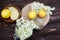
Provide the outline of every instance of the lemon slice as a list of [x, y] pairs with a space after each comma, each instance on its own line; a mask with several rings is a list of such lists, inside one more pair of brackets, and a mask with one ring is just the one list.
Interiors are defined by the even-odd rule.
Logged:
[[19, 13], [17, 9], [13, 7], [12, 7], [7, 8], [11, 11], [11, 18], [12, 20], [16, 20], [19, 16]]
[[11, 13], [10, 10], [6, 9], [3, 9], [1, 13], [1, 16], [4, 18], [9, 18]]

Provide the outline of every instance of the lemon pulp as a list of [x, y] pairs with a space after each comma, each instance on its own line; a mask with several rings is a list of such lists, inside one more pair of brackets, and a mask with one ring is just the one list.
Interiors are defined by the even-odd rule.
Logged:
[[3, 11], [2, 9], [1, 16], [4, 18], [9, 18], [11, 14], [10, 10], [6, 9], [4, 9]]

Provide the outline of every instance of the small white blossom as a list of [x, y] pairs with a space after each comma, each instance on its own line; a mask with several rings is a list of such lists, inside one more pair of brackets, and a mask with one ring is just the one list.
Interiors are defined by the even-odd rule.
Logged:
[[33, 29], [38, 25], [35, 24], [33, 20], [29, 21], [24, 19], [25, 18], [19, 18], [21, 19], [17, 19], [16, 24], [17, 25], [15, 29], [15, 32], [16, 36], [22, 40], [24, 40], [32, 35], [33, 31]]

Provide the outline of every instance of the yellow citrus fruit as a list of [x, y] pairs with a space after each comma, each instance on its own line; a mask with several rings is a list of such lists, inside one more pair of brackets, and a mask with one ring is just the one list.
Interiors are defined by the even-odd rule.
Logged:
[[46, 15], [46, 11], [44, 9], [40, 9], [38, 13], [38, 14], [40, 18], [44, 18]]
[[28, 17], [31, 19], [35, 19], [36, 17], [36, 12], [32, 10], [32, 12], [31, 10], [28, 14]]
[[9, 18], [11, 13], [10, 10], [6, 9], [4, 9], [3, 11], [2, 9], [1, 16], [4, 18]]

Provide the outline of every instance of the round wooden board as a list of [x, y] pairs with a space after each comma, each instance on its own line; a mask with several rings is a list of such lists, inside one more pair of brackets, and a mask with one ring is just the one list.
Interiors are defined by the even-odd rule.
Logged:
[[[14, 7], [18, 10], [19, 14], [18, 19], [20, 16], [20, 9], [14, 4], [9, 4], [3, 8], [4, 9], [2, 10], [7, 9], [10, 7]], [[10, 19], [12, 18], [6, 18], [8, 19], [1, 18], [6, 22], [14, 22], [15, 20]]]

